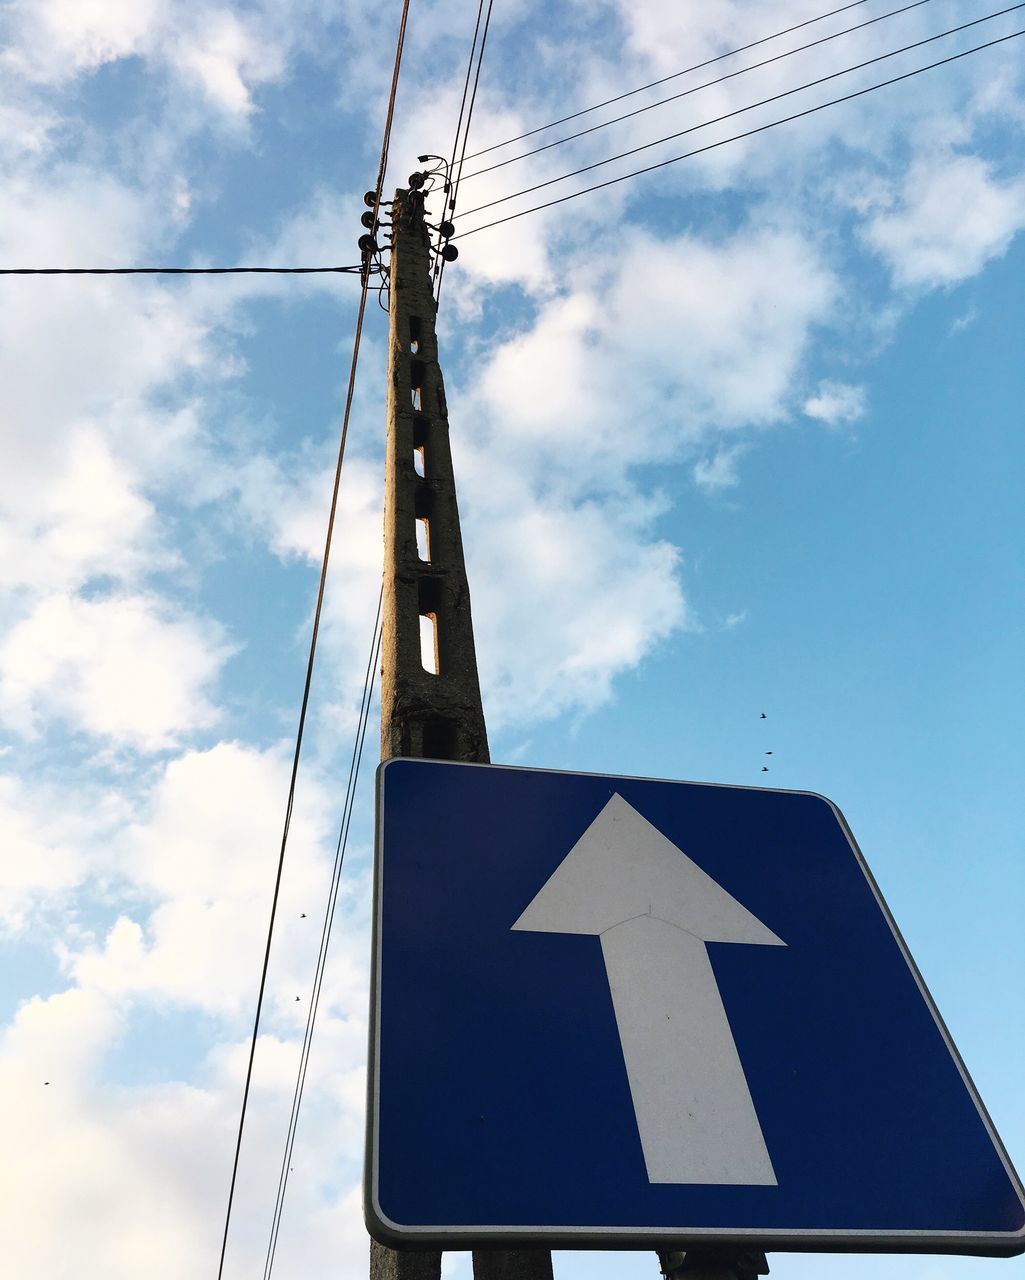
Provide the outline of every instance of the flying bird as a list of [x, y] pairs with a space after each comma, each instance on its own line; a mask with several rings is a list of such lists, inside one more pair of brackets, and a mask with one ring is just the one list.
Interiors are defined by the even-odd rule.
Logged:
[[306, 918], [306, 914], [307, 913], [304, 912], [300, 913], [300, 918]]
[[300, 1002], [300, 997], [297, 995], [295, 998], [295, 1002]]
[[765, 772], [769, 771], [767, 766], [762, 766], [761, 771]]
[[762, 712], [760, 714], [760, 719], [766, 719], [766, 713]]
[[773, 753], [773, 751], [769, 750], [764, 753], [764, 754], [770, 757]]

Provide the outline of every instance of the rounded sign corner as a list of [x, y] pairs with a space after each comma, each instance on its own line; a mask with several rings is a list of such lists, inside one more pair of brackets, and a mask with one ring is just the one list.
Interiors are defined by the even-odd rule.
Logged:
[[378, 765], [376, 771], [376, 776], [379, 782], [383, 780], [387, 771], [393, 766], [403, 763], [403, 758], [394, 756], [381, 761]]
[[997, 1256], [1006, 1257], [1020, 1256], [1025, 1253], [1025, 1201], [1023, 1201], [1023, 1218], [1022, 1225], [1015, 1231], [1009, 1234], [1003, 1243]]
[[386, 1215], [372, 1192], [365, 1192], [363, 1204], [364, 1220], [368, 1233], [377, 1243], [394, 1250], [410, 1249], [419, 1243], [413, 1234], [409, 1232], [400, 1224], [395, 1222]]

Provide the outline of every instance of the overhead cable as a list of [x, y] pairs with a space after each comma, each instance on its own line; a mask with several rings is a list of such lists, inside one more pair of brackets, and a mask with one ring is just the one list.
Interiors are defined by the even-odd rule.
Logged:
[[[571, 171], [477, 206], [456, 217], [462, 218], [591, 171], [748, 112], [880, 62], [1025, 7], [1025, 0], [1019, 3], [842, 69], [673, 133]], [[830, 105], [861, 95], [854, 93], [822, 105]], [[927, 70], [953, 60], [948, 58], [918, 70]], [[872, 87], [880, 87], [908, 77], [901, 76]], [[992, 41], [976, 48], [985, 48], [1000, 41]], [[803, 112], [785, 119], [794, 119], [808, 112]]]
[[[311, 690], [314, 665], [335, 524], [345, 449], [354, 393], [362, 330], [369, 288], [369, 276], [364, 273], [358, 309], [340, 437], [305, 678], [286, 804], [286, 808], [249, 1054], [217, 1275], [222, 1280], [231, 1216], [253, 1068], [286, 850], [294, 804], [298, 769]], [[375, 191], [374, 215], [378, 216], [385, 176], [404, 39], [410, 0], [403, 1]]]
[[503, 217], [460, 233], [460, 239], [542, 210], [666, 167], [697, 155], [702, 154], [808, 116], [833, 106], [864, 96], [877, 90], [909, 79], [928, 71], [1025, 35], [1025, 29], [1021, 29], [903, 74], [825, 102], [793, 114], [632, 172], [602, 182], [544, 203]]
[[[477, 46], [477, 42], [483, 13], [484, 0], [479, 0], [476, 21], [468, 59], [462, 95], [448, 169], [448, 177], [450, 184], [455, 169], [457, 152], [458, 153], [466, 104]], [[463, 149], [465, 155], [465, 138]]]
[[[457, 154], [462, 133], [463, 121], [477, 46], [484, 6], [484, 0], [479, 0], [476, 21], [467, 62], [462, 95], [450, 157], [447, 167], [444, 189], [446, 201], [450, 195], [454, 198], [454, 192], [452, 186]], [[439, 253], [435, 263], [434, 276], [436, 291], [436, 303], [440, 288], [439, 280], [444, 268], [444, 260]], [[445, 203], [443, 216], [447, 218], [451, 211]], [[465, 155], [465, 138], [463, 138], [463, 152]]]
[[645, 91], [764, 44], [823, 20], [864, 4], [868, 0], [853, 0], [853, 2], [808, 19], [789, 27], [690, 66], [679, 71], [577, 111], [485, 148], [466, 157], [470, 160], [567, 122]]
[[[494, 0], [488, 0], [488, 6], [476, 64], [472, 92], [466, 116], [466, 121], [463, 133], [462, 148], [457, 171], [454, 175], [450, 172], [449, 176], [452, 187], [448, 200], [449, 220], [455, 208], [461, 182], [467, 144], [473, 112], [477, 94], [482, 64], [490, 23]], [[439, 300], [447, 258], [442, 254], [439, 268], [435, 298], [436, 304]]]
[[270, 1280], [274, 1264], [288, 1181], [291, 1172], [294, 1146], [316, 1020], [322, 991], [326, 962], [344, 862], [373, 694], [374, 679], [381, 650], [383, 590], [382, 583], [367, 662], [341, 820], [336, 845], [332, 872], [307, 1018], [276, 1197], [263, 1274], [264, 1280]]
[[931, 2], [931, 0], [913, 0], [913, 2], [823, 37], [705, 82], [636, 109], [530, 150], [466, 174], [463, 179], [468, 180], [530, 157], [679, 100], [696, 93], [759, 69], [901, 14]]
[[347, 266], [297, 267], [236, 266], [232, 267], [104, 267], [82, 268], [0, 268], [0, 275], [205, 275], [252, 274], [309, 274], [332, 273], [359, 274], [362, 269], [360, 265]]

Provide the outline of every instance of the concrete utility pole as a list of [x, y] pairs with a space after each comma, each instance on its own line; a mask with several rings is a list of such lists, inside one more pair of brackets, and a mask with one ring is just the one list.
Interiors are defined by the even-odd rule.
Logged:
[[[392, 232], [385, 508], [385, 541], [382, 664], [382, 758], [419, 757], [482, 763], [490, 762], [480, 690], [449, 440], [447, 407], [437, 349], [430, 249], [422, 192], [397, 190], [392, 208]], [[551, 1254], [545, 1250], [475, 1250], [472, 1262], [475, 1280], [552, 1280]], [[437, 1251], [394, 1251], [371, 1241], [370, 1280], [440, 1280], [441, 1254]], [[422, 657], [421, 635], [427, 638]]]

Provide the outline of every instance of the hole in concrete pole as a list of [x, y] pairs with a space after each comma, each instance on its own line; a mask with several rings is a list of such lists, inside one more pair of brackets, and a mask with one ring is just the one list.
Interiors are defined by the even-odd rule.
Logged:
[[430, 562], [430, 546], [428, 520], [425, 518], [416, 518], [416, 534], [417, 548], [419, 559], [424, 562]]
[[426, 449], [431, 420], [423, 414], [415, 414], [413, 422], [414, 469], [421, 478], [426, 478]]
[[420, 637], [421, 661], [423, 669], [430, 674], [437, 676], [439, 674], [437, 632], [437, 614], [421, 614], [419, 619], [420, 627]]
[[421, 660], [424, 670], [434, 675], [440, 675], [440, 652], [439, 615], [442, 594], [441, 581], [438, 577], [425, 574], [418, 579], [417, 586], [420, 624]]
[[422, 391], [426, 370], [425, 363], [417, 359], [410, 359], [410, 379], [413, 408], [419, 412], [422, 408]]
[[410, 351], [414, 353], [418, 352], [420, 347], [421, 329], [421, 322], [419, 317], [410, 315], [409, 320], [409, 335]]
[[434, 494], [430, 486], [424, 484], [416, 485], [413, 497], [414, 513], [417, 519], [429, 517], [432, 513]]

